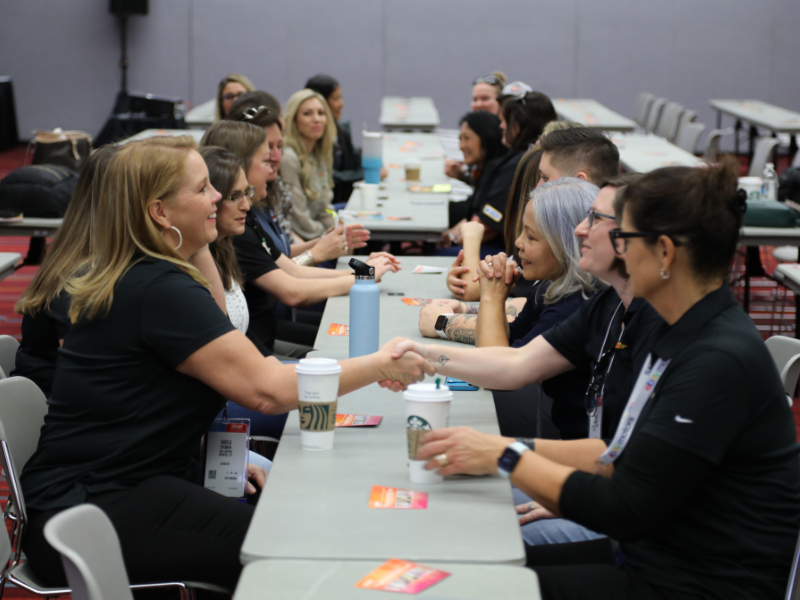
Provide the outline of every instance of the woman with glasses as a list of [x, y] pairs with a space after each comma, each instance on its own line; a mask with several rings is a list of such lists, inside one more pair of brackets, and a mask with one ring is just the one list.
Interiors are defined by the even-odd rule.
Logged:
[[478, 77], [473, 80], [472, 91], [471, 108], [471, 112], [486, 111], [499, 117], [500, 106], [498, 98], [506, 84], [506, 77], [502, 72], [496, 71], [488, 76]]
[[[535, 441], [530, 448], [497, 436], [487, 436], [466, 428], [435, 431], [427, 436], [421, 454], [444, 475], [501, 473], [549, 510], [609, 536], [616, 544], [599, 541], [555, 549], [537, 569], [543, 598], [783, 598], [800, 527], [800, 463], [796, 429], [779, 374], [752, 320], [738, 305], [727, 283], [746, 206], [746, 193], [737, 190], [738, 162], [731, 158], [709, 168], [668, 167], [651, 172], [622, 190], [615, 204], [616, 226], [609, 235], [630, 276], [630, 293], [647, 300], [664, 320], [635, 355], [640, 365], [619, 425], [611, 438], [563, 442]], [[438, 370], [491, 384], [506, 382], [521, 365], [512, 354], [480, 357], [472, 366], [447, 348], [425, 353]], [[567, 365], [552, 361], [548, 368], [562, 371]], [[403, 341], [401, 351], [413, 344]]]
[[[316, 336], [316, 326], [297, 322], [276, 342], [279, 325], [276, 312], [278, 300], [289, 307], [301, 307], [314, 305], [330, 297], [348, 294], [355, 280], [351, 272], [344, 270], [335, 270], [299, 265], [285, 255], [264, 228], [251, 210], [245, 218], [244, 234], [232, 237], [237, 259], [245, 281], [245, 295], [250, 315], [250, 327], [268, 349], [287, 359], [301, 356], [310, 349]], [[255, 188], [254, 198], [266, 197], [267, 182], [272, 172], [267, 136], [263, 129], [249, 123], [222, 121], [212, 125], [203, 137], [201, 146], [219, 146], [235, 154], [246, 167], [247, 182]], [[389, 271], [397, 272], [400, 268], [393, 256], [379, 253], [371, 256], [368, 262], [376, 267], [376, 280]]]
[[248, 92], [253, 92], [255, 88], [250, 80], [246, 76], [236, 73], [234, 73], [227, 76], [220, 81], [218, 87], [215, 110], [215, 121], [218, 121], [226, 117], [232, 106], [239, 97]]

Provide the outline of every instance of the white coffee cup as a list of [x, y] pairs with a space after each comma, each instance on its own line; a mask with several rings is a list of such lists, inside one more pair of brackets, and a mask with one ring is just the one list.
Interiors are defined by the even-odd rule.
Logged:
[[751, 177], [739, 177], [738, 184], [740, 189], [744, 189], [747, 194], [747, 200], [760, 200], [764, 199], [761, 192], [762, 190], [762, 178], [758, 177]]
[[301, 444], [303, 450], [329, 450], [333, 448], [340, 373], [342, 369], [336, 360], [328, 358], [307, 358], [300, 360], [295, 369], [297, 375]]
[[379, 184], [370, 184], [362, 182], [359, 185], [361, 196], [361, 209], [371, 211], [377, 209], [377, 204], [379, 188]]
[[421, 444], [423, 436], [429, 431], [436, 429], [449, 427], [450, 408], [453, 395], [447, 386], [436, 387], [433, 383], [410, 384], [404, 393], [406, 405], [406, 424], [410, 480], [414, 483], [441, 483], [444, 479], [434, 470], [428, 471], [424, 467], [428, 460], [415, 460], [416, 453]]

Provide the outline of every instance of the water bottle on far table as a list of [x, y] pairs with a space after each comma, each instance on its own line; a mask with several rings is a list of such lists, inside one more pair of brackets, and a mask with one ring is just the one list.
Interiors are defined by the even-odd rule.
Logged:
[[349, 261], [349, 266], [353, 269], [355, 276], [355, 282], [350, 291], [349, 355], [350, 358], [367, 355], [379, 351], [379, 319], [380, 291], [375, 281], [375, 268], [354, 258]]
[[777, 199], [777, 188], [778, 184], [776, 172], [773, 163], [767, 163], [762, 174], [762, 199], [776, 201]]

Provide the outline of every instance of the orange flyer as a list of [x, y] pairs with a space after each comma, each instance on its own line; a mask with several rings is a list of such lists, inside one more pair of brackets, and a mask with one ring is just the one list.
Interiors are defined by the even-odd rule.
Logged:
[[410, 594], [416, 594], [424, 590], [449, 576], [449, 573], [400, 559], [390, 559], [357, 583], [356, 587], [367, 589], [380, 590]]
[[381, 486], [372, 486], [369, 503], [370, 508], [414, 509], [427, 509], [428, 499], [428, 493]]
[[349, 336], [349, 326], [340, 324], [331, 324], [328, 331], [328, 335]]
[[401, 298], [402, 302], [409, 306], [419, 306], [426, 305], [431, 303], [430, 299], [406, 298]]
[[338, 427], [371, 427], [379, 425], [383, 417], [381, 416], [358, 415], [350, 414], [338, 414], [337, 412], [335, 426]]

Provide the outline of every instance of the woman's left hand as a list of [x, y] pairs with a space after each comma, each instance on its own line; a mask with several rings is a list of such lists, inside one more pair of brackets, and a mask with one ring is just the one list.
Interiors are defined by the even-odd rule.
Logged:
[[429, 470], [438, 470], [439, 475], [446, 476], [460, 473], [474, 475], [494, 474], [497, 469], [497, 462], [503, 451], [515, 440], [501, 436], [485, 434], [467, 427], [436, 429], [425, 435], [422, 446], [417, 455], [419, 459], [430, 459], [424, 467]]
[[488, 256], [479, 264], [477, 274], [473, 281], [480, 281], [481, 293], [482, 298], [484, 294], [504, 300], [508, 298], [513, 288], [520, 276], [520, 272], [516, 269], [516, 263], [507, 259], [505, 252], [494, 256]]
[[390, 253], [382, 251], [369, 253], [368, 261], [382, 257], [389, 259], [394, 265], [399, 267], [401, 261], [397, 257]]
[[535, 501], [532, 501], [528, 503], [517, 505], [516, 510], [519, 515], [519, 524], [524, 525], [530, 522], [542, 519], [555, 518], [554, 514]]
[[365, 247], [370, 238], [370, 231], [364, 228], [363, 224], [357, 223], [354, 223], [346, 225], [346, 236], [348, 251]]
[[267, 472], [261, 467], [248, 463], [247, 467], [248, 471], [248, 481], [246, 485], [246, 491], [248, 495], [256, 494], [257, 489], [252, 482], [255, 482], [259, 489], [263, 489], [267, 479]]

